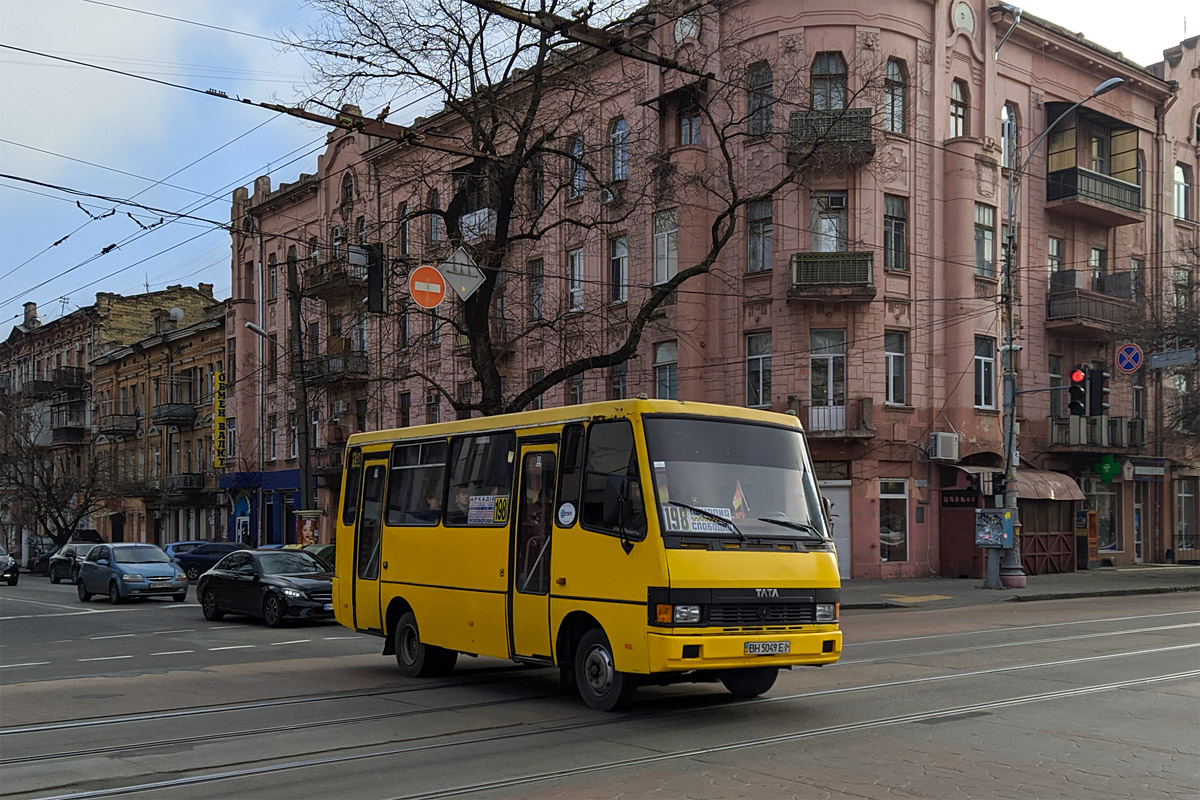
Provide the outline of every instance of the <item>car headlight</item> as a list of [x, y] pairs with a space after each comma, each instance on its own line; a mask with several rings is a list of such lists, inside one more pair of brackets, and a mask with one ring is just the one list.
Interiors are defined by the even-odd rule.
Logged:
[[295, 589], [289, 588], [283, 588], [282, 593], [287, 597], [300, 599], [301, 598], [305, 598], [306, 595], [301, 591]]
[[187, 580], [187, 575], [183, 572], [177, 572], [175, 575], [175, 580], [179, 581], [183, 581]]
[[838, 617], [838, 604], [828, 603], [816, 603], [815, 621], [818, 623], [831, 623], [837, 621]]
[[128, 582], [144, 582], [144, 577], [139, 574], [125, 574], [122, 576], [122, 580]]

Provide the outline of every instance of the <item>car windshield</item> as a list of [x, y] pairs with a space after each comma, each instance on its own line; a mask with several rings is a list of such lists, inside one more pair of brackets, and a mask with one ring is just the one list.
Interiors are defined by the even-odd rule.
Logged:
[[294, 551], [280, 551], [261, 553], [258, 559], [263, 574], [270, 575], [288, 575], [318, 572], [326, 572], [327, 568], [322, 562], [307, 553]]
[[735, 530], [713, 518], [732, 519], [743, 535], [818, 539], [829, 538], [815, 482], [809, 470], [803, 437], [799, 430], [768, 425], [718, 420], [647, 416], [644, 423], [663, 535], [737, 536]]
[[4, 557], [8, 555], [7, 551], [4, 547], [0, 546], [0, 557]]
[[171, 560], [167, 554], [158, 547], [153, 545], [140, 545], [128, 547], [113, 547], [113, 558], [118, 563], [134, 564], [155, 563], [165, 563]]

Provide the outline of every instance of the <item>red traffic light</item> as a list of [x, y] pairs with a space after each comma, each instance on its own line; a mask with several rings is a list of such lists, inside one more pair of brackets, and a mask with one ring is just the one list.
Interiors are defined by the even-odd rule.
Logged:
[[1079, 369], [1075, 369], [1071, 374], [1071, 379], [1072, 383], [1077, 384], [1084, 382], [1086, 376], [1083, 370]]

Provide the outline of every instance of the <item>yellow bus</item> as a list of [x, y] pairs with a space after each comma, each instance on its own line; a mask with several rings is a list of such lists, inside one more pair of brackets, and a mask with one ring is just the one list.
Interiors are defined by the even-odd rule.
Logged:
[[384, 655], [394, 654], [402, 674], [412, 677], [445, 675], [462, 653], [558, 667], [564, 686], [575, 686], [588, 706], [605, 711], [625, 705], [640, 684], [721, 680], [734, 695], [753, 697], [770, 689], [780, 668], [834, 663], [841, 653], [837, 559], [800, 423], [795, 416], [719, 405], [638, 398], [351, 435], [348, 441], [338, 521], [333, 603], [341, 625], [384, 638]]

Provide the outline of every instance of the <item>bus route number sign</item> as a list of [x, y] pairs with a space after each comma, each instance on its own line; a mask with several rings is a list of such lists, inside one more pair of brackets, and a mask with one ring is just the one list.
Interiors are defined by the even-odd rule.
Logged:
[[[725, 533], [732, 530], [730, 526], [705, 515], [696, 513], [688, 509], [677, 506], [663, 505], [662, 510], [668, 531], [680, 533]], [[726, 519], [732, 519], [732, 509], [712, 507], [703, 509], [711, 514]]]

